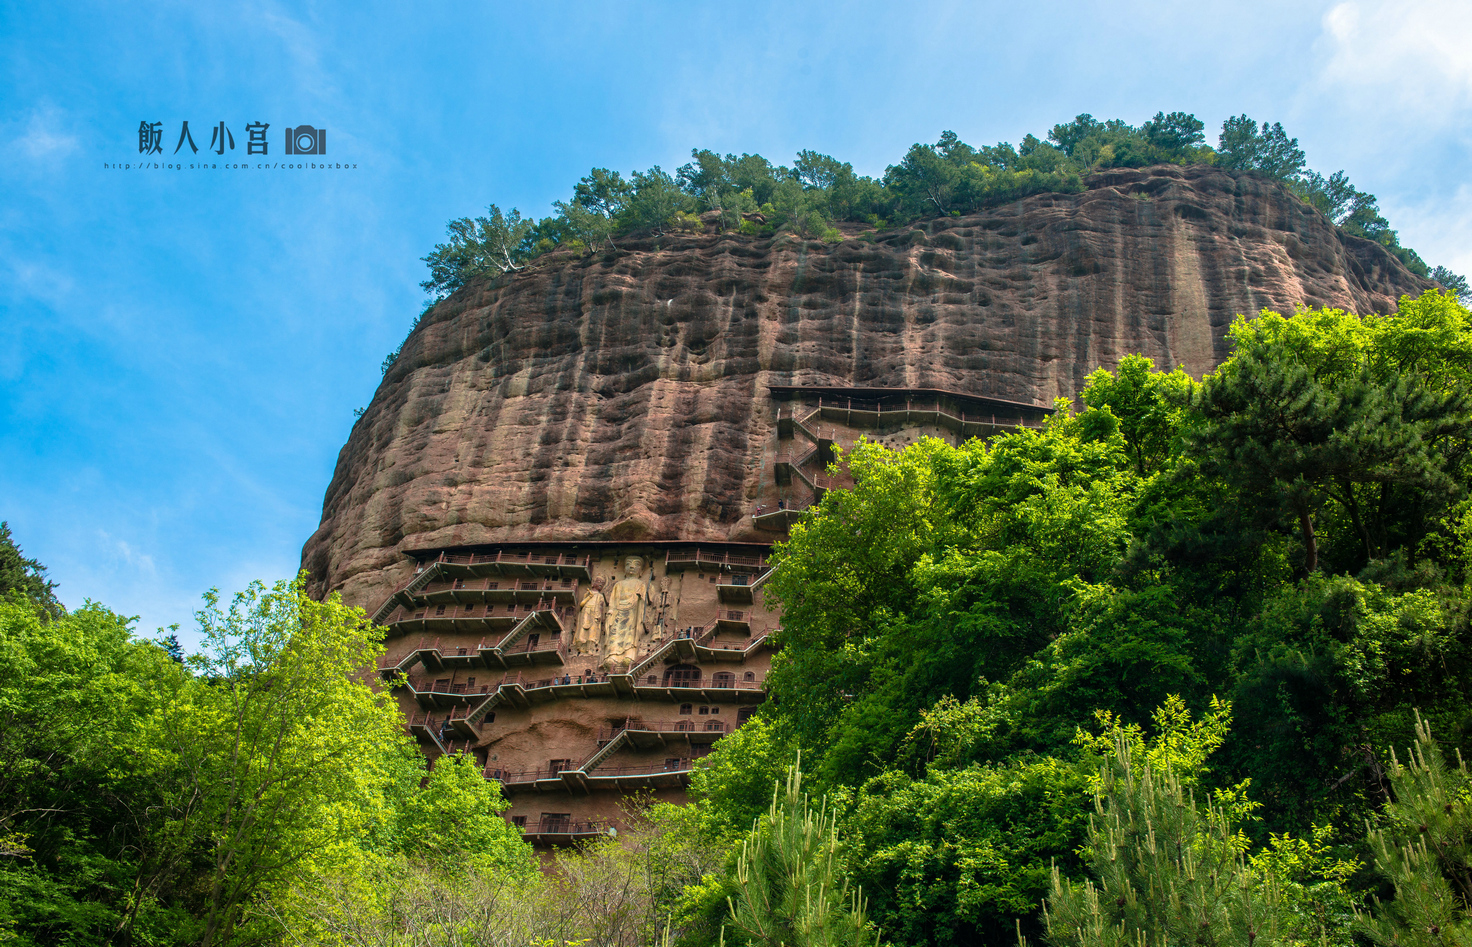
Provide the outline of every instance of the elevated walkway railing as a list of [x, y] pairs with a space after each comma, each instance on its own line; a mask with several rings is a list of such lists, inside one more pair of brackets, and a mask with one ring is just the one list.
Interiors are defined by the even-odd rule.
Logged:
[[614, 827], [612, 822], [604, 820], [541, 819], [534, 823], [529, 823], [522, 827], [523, 835], [530, 839], [547, 842], [563, 839], [570, 840], [607, 835]]
[[730, 571], [740, 569], [749, 569], [753, 570], [766, 568], [766, 556], [733, 554], [723, 550], [718, 551], [707, 548], [696, 547], [692, 549], [669, 550], [666, 554], [666, 567], [688, 568], [693, 565], [697, 567], [709, 567], [714, 571]]
[[444, 570], [443, 566], [490, 567], [501, 571], [513, 567], [525, 570], [520, 574], [534, 575], [545, 569], [553, 570], [552, 575], [562, 575], [564, 569], [572, 571], [576, 577], [591, 577], [592, 555], [576, 556], [566, 554], [510, 553], [498, 549], [495, 553], [477, 554], [452, 554], [441, 552], [439, 556], [421, 569], [398, 589], [391, 593], [370, 617], [375, 625], [383, 625], [397, 603], [412, 608], [412, 597], [438, 578], [456, 578]]
[[725, 734], [732, 728], [723, 719], [703, 718], [692, 716], [653, 723], [641, 721], [630, 721], [623, 725], [612, 727], [603, 727], [599, 729], [598, 739], [600, 743], [610, 741], [624, 733], [670, 735], [685, 737], [698, 734]]

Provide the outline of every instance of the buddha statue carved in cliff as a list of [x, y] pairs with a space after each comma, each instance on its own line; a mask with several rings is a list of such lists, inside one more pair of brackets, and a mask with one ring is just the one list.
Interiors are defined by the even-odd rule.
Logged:
[[603, 595], [604, 579], [596, 578], [579, 603], [578, 624], [573, 643], [574, 653], [581, 654], [593, 653], [599, 650], [601, 646], [606, 609], [606, 601]]
[[637, 556], [630, 556], [624, 560], [624, 576], [613, 585], [608, 594], [604, 638], [606, 650], [605, 667], [631, 663], [635, 659], [644, 621], [648, 588], [643, 574], [643, 559]]

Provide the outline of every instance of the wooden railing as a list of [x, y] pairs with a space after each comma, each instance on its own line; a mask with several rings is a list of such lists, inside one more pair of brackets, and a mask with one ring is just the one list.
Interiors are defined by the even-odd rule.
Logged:
[[779, 450], [775, 458], [775, 463], [786, 463], [794, 467], [802, 467], [817, 454], [818, 449], [817, 444], [812, 444], [804, 451], [796, 455], [789, 449]]
[[522, 827], [525, 834], [542, 836], [549, 835], [561, 835], [572, 836], [606, 834], [611, 826], [611, 822], [603, 820], [540, 819], [535, 823], [530, 823]]
[[[452, 723], [456, 721], [469, 721], [473, 711], [478, 709], [467, 705], [459, 708], [452, 709], [447, 716], [446, 721]], [[473, 725], [478, 729], [483, 729], [488, 725], [483, 714]]]
[[518, 685], [526, 689], [532, 689], [564, 684], [608, 683], [609, 676], [608, 672], [596, 671], [591, 674], [567, 671], [547, 678], [530, 676], [524, 672], [507, 672], [499, 683], [498, 687], [514, 686]]
[[[676, 688], [708, 689], [757, 690], [762, 688], [764, 682], [760, 680], [747, 681], [728, 678], [718, 674], [707, 677], [677, 678], [666, 679], [663, 675], [647, 675], [634, 682], [635, 686], [645, 687], [650, 686]], [[647, 679], [651, 676], [656, 677], [656, 681], [652, 683]]]
[[[542, 638], [539, 633], [531, 633], [523, 637], [518, 641], [502, 651], [503, 655], [555, 652], [565, 658], [568, 652], [566, 643], [563, 636], [559, 634], [553, 634]], [[537, 636], [537, 640], [533, 640], [533, 635]]]
[[410, 687], [417, 692], [435, 694], [447, 696], [485, 696], [492, 692], [492, 685], [472, 685], [465, 683], [450, 683], [442, 684], [437, 681], [425, 679], [416, 679], [411, 677], [408, 681]]
[[[687, 772], [692, 769], [693, 760], [688, 757], [672, 761], [638, 763], [615, 767], [597, 767], [583, 774], [591, 778], [666, 774]], [[523, 770], [506, 770], [487, 766], [484, 775], [505, 785], [526, 785], [540, 780], [554, 778], [565, 772], [584, 772], [571, 767], [563, 768], [541, 767]]]
[[446, 592], [526, 592], [574, 594], [577, 580], [570, 578], [507, 578], [469, 579], [450, 578], [439, 582], [431, 582], [414, 594], [429, 595]]
[[670, 721], [651, 723], [632, 720], [623, 725], [599, 728], [598, 742], [605, 742], [613, 739], [623, 732], [663, 733], [728, 733], [732, 727], [723, 720], [710, 718], [700, 719], [692, 716]]
[[430, 603], [419, 604], [409, 608], [401, 604], [382, 620], [386, 625], [412, 620], [455, 620], [462, 619], [480, 621], [496, 618], [503, 620], [545, 611], [553, 613], [561, 623], [567, 623], [572, 616], [574, 608], [557, 606], [556, 602], [543, 598], [532, 604], [512, 602], [504, 604], [509, 608], [504, 614], [496, 614], [495, 609], [501, 608], [503, 603], [492, 603], [484, 607], [479, 603], [464, 605], [446, 606], [444, 614], [437, 611], [440, 606]]
[[706, 550], [698, 547], [694, 549], [674, 550], [667, 551], [666, 564], [683, 564], [710, 565], [714, 567], [761, 569], [766, 567], [766, 556], [751, 556]]
[[[830, 398], [826, 400], [820, 397], [818, 401], [818, 408], [804, 421], [810, 421], [814, 415], [820, 415], [824, 410], [837, 411], [858, 411], [875, 414], [881, 417], [886, 413], [903, 415], [910, 413], [938, 414], [968, 424], [980, 424], [1035, 427], [1041, 427], [1045, 422], [1044, 418], [1026, 416], [1021, 413], [999, 415], [994, 412], [968, 412], [964, 409], [940, 399], [929, 399], [918, 401], [909, 398], [902, 404], [896, 399], [892, 400], [886, 410], [885, 401], [873, 399]], [[1050, 409], [1039, 407], [1037, 412], [1044, 415], [1051, 413]]]
[[590, 771], [586, 775], [591, 778], [630, 776], [645, 776], [689, 772], [693, 767], [693, 759], [683, 758], [673, 762], [634, 764], [614, 767], [600, 766]]
[[433, 562], [440, 562], [453, 565], [474, 565], [497, 564], [573, 566], [588, 569], [592, 564], [592, 556], [574, 556], [563, 554], [524, 553], [520, 554], [499, 550], [494, 554], [453, 554], [441, 553]]
[[535, 769], [515, 770], [505, 770], [488, 765], [484, 771], [484, 775], [488, 778], [496, 780], [504, 785], [528, 784], [541, 779], [553, 778], [562, 772], [571, 771], [570, 767], [562, 768], [539, 767]]

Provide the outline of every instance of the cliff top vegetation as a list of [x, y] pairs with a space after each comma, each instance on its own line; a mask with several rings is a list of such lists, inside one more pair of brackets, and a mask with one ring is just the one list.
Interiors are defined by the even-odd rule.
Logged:
[[1466, 297], [1467, 280], [1442, 266], [1432, 267], [1404, 245], [1380, 211], [1375, 195], [1354, 187], [1343, 170], [1327, 175], [1308, 169], [1304, 152], [1279, 123], [1260, 123], [1244, 114], [1225, 120], [1215, 146], [1207, 145], [1203, 122], [1187, 112], [1159, 113], [1137, 127], [1119, 119], [1101, 121], [1086, 113], [1051, 128], [1043, 139], [1029, 133], [1017, 147], [1007, 142], [973, 147], [948, 130], [933, 144], [916, 143], [878, 178], [857, 174], [851, 164], [811, 150], [799, 151], [791, 166], [775, 165], [759, 154], [721, 155], [707, 149], [692, 149], [692, 160], [671, 173], [657, 166], [625, 176], [617, 171], [595, 167], [574, 186], [570, 199], [554, 203], [555, 214], [537, 220], [492, 204], [484, 216], [449, 221], [447, 238], [423, 258], [431, 273], [421, 285], [437, 301], [475, 279], [514, 271], [557, 248], [586, 252], [612, 246], [624, 235], [702, 230], [702, 215], [713, 214], [720, 229], [755, 235], [785, 230], [806, 238], [840, 240], [837, 223], [859, 223], [882, 229], [936, 216], [958, 216], [1034, 194], [1083, 192], [1088, 174], [1113, 168], [1136, 168], [1159, 164], [1204, 165], [1262, 175], [1280, 182], [1332, 221], [1343, 233], [1377, 242], [1397, 257], [1410, 271]]

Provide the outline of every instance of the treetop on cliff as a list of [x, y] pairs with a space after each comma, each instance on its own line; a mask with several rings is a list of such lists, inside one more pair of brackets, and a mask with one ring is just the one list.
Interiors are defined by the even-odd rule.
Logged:
[[806, 239], [840, 240], [837, 223], [859, 223], [882, 229], [936, 216], [958, 216], [1034, 194], [1082, 192], [1087, 174], [1112, 168], [1137, 168], [1160, 164], [1210, 165], [1278, 180], [1349, 235], [1379, 242], [1414, 273], [1468, 298], [1467, 281], [1443, 267], [1431, 268], [1400, 241], [1380, 212], [1374, 195], [1355, 189], [1342, 170], [1326, 176], [1307, 168], [1305, 153], [1278, 122], [1259, 122], [1244, 114], [1225, 120], [1214, 148], [1206, 143], [1205, 124], [1190, 112], [1160, 112], [1137, 127], [1117, 118], [1101, 121], [1086, 113], [1051, 128], [1043, 140], [1029, 133], [1020, 143], [971, 146], [948, 129], [934, 144], [916, 143], [878, 178], [858, 174], [850, 163], [810, 150], [799, 151], [791, 167], [776, 165], [757, 154], [721, 155], [707, 149], [691, 149], [692, 160], [671, 173], [658, 166], [628, 174], [597, 167], [575, 185], [570, 200], [554, 202], [554, 214], [536, 221], [492, 204], [486, 216], [451, 220], [446, 239], [424, 257], [431, 276], [420, 285], [437, 301], [476, 278], [504, 274], [555, 248], [591, 252], [615, 246], [620, 236], [704, 229], [700, 214], [716, 213], [716, 227], [753, 235], [786, 230]]

